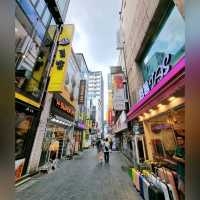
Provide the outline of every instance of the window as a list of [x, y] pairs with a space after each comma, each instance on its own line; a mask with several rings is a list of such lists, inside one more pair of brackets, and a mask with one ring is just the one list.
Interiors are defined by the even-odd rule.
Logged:
[[57, 0], [57, 2], [61, 15], [61, 17], [64, 13], [65, 7], [67, 2], [70, 2], [67, 0]]
[[47, 26], [48, 23], [50, 19], [50, 13], [48, 8], [47, 7], [42, 18], [42, 20], [45, 26]]
[[48, 32], [52, 40], [53, 40], [56, 32], [57, 27], [55, 21], [53, 17], [51, 17], [51, 20], [50, 25], [48, 29]]
[[32, 4], [35, 5], [36, 5], [36, 4], [38, 0], [31, 0]]
[[175, 7], [174, 7], [171, 12], [164, 24], [161, 30], [158, 34], [150, 47], [148, 51], [143, 58], [141, 64], [143, 73], [144, 81], [148, 80], [149, 76], [157, 69], [158, 65], [162, 64], [163, 57], [167, 54], [172, 54], [172, 64], [175, 64], [180, 57], [180, 56], [184, 54], [185, 36], [185, 25], [184, 21], [177, 8]]
[[43, 1], [45, 0], [39, 0], [39, 2], [37, 4], [36, 9], [40, 17], [41, 16], [42, 16], [43, 13], [46, 5], [47, 4]]

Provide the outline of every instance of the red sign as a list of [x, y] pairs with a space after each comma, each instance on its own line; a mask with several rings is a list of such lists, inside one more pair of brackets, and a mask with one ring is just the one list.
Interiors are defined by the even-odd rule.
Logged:
[[67, 105], [62, 101], [58, 99], [56, 99], [56, 107], [71, 115], [71, 116], [75, 116], [75, 109], [71, 106]]
[[111, 125], [112, 125], [112, 110], [109, 110], [108, 113], [108, 124]]
[[114, 75], [114, 82], [116, 86], [116, 89], [123, 89], [124, 88], [123, 81], [123, 77], [120, 73], [120, 75]]

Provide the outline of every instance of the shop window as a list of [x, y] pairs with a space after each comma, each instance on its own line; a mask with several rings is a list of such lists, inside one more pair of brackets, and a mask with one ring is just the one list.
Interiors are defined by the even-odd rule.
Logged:
[[[45, 76], [46, 70], [46, 66], [47, 62], [51, 49], [51, 39], [47, 34], [42, 45], [41, 46], [36, 42], [35, 38], [32, 39], [20, 25], [19, 21], [16, 20], [16, 25], [15, 29], [16, 41], [16, 78], [15, 85], [16, 83], [16, 88], [22, 92], [23, 92], [31, 98], [33, 98], [36, 100], [40, 100], [40, 98], [43, 92], [44, 86], [44, 82], [43, 80], [46, 75]], [[21, 28], [20, 32], [18, 29], [20, 29]]]
[[176, 6], [175, 6], [170, 13], [167, 19], [164, 23], [161, 29], [158, 34], [157, 34], [153, 40], [153, 42], [148, 49], [143, 58], [142, 58], [140, 63], [142, 68], [144, 80], [144, 82], [148, 80], [151, 75], [157, 68], [160, 64], [162, 64], [163, 59], [166, 54], [171, 54], [172, 56], [172, 64], [175, 64], [180, 57], [184, 54], [185, 48], [185, 25], [184, 20], [178, 10]]
[[20, 5], [26, 14], [27, 18], [28, 17], [36, 31], [39, 36], [41, 40], [43, 39], [45, 34], [45, 30], [44, 26], [40, 20], [38, 15], [35, 9], [31, 3], [30, 1], [24, 0], [17, 0]]
[[175, 150], [177, 146], [177, 137], [181, 136], [185, 138], [185, 118], [184, 120], [185, 115], [185, 111], [184, 107], [180, 107], [182, 108], [176, 110], [176, 109], [172, 110], [169, 112], [151, 119], [149, 122], [151, 132], [151, 136], [152, 138], [151, 142], [153, 149], [153, 157], [156, 158], [166, 158], [170, 159], [174, 156]]
[[15, 155], [16, 159], [24, 158], [25, 156], [26, 142], [28, 135], [29, 132], [32, 124], [33, 116], [25, 114], [25, 113], [16, 112], [16, 118], [15, 133], [16, 131], [15, 140]]

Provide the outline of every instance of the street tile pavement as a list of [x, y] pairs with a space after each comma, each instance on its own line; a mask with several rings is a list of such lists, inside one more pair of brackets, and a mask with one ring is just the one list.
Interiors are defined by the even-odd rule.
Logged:
[[112, 152], [110, 156], [110, 164], [98, 164], [96, 150], [94, 149], [90, 149], [83, 152], [80, 156], [76, 156], [75, 160], [67, 160], [60, 163], [56, 170], [46, 175], [38, 176], [33, 177], [30, 181], [16, 188], [16, 199], [19, 200], [112, 200], [140, 200], [142, 199], [138, 193], [133, 186], [126, 170], [122, 170], [128, 166], [128, 162], [126, 158], [119, 152]]

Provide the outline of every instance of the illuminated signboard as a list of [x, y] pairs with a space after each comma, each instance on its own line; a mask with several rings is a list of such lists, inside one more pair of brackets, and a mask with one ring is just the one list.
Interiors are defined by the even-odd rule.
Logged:
[[68, 24], [64, 24], [66, 25], [63, 25], [61, 33], [59, 37], [58, 43], [57, 50], [52, 68], [50, 75], [50, 80], [48, 88], [49, 93], [50, 92], [63, 92], [64, 88], [65, 76], [66, 72], [68, 69], [68, 61], [71, 54], [71, 43], [74, 31], [74, 25]]
[[63, 118], [70, 119], [71, 119], [75, 117], [75, 108], [66, 101], [62, 96], [58, 94], [54, 94], [53, 100], [52, 102], [52, 106], [51, 110], [52, 114], [57, 114], [55, 115], [62, 116]]
[[169, 54], [163, 59], [163, 64], [159, 66], [158, 67], [151, 75], [151, 76], [144, 84], [139, 90], [139, 94], [140, 100], [144, 98], [144, 96], [146, 96], [151, 89], [172, 69], [171, 63], [170, 65], [172, 56], [173, 55]]

